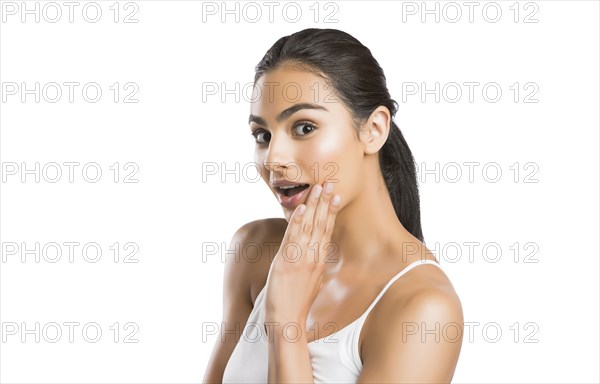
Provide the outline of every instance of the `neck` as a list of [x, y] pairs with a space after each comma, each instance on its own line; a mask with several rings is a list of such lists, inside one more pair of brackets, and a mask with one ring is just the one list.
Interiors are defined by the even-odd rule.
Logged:
[[365, 181], [365, 188], [338, 212], [331, 240], [336, 246], [336, 253], [332, 256], [327, 268], [332, 273], [347, 264], [355, 264], [361, 266], [378, 263], [384, 257], [398, 258], [402, 255], [390, 253], [398, 253], [398, 244], [408, 241], [415, 241], [414, 237], [403, 227], [395, 213], [394, 208], [381, 173], [375, 172], [375, 176]]

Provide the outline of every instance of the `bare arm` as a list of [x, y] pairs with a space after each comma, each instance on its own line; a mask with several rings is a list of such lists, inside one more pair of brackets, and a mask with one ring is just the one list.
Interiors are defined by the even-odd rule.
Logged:
[[[203, 383], [221, 383], [226, 365], [241, 335], [242, 330], [252, 309], [252, 304], [250, 298], [250, 284], [245, 266], [242, 263], [241, 252], [236, 251], [234, 255], [230, 253], [227, 257], [224, 273], [223, 290], [223, 315], [220, 325], [220, 334], [215, 344], [204, 376]], [[232, 239], [228, 249], [243, 249], [238, 245], [247, 240], [249, 230], [248, 223], [237, 230]], [[240, 258], [236, 262], [236, 256]], [[235, 333], [231, 332], [235, 328]]]
[[[286, 336], [284, 328], [285, 324], [270, 328], [269, 331], [274, 334], [272, 338], [269, 333], [269, 368], [268, 383], [314, 383], [313, 378], [313, 369], [311, 364], [307, 338], [305, 334], [298, 338], [294, 333], [298, 328], [292, 327], [291, 335]], [[305, 322], [294, 322], [303, 326], [304, 328]], [[288, 326], [288, 333], [290, 331]]]
[[[223, 316], [219, 326], [221, 331], [219, 337], [216, 341], [203, 378], [203, 383], [222, 383], [225, 368], [242, 333], [253, 307], [250, 290], [253, 282], [266, 278], [268, 267], [277, 250], [272, 245], [282, 238], [282, 232], [285, 228], [285, 219], [264, 219], [248, 223], [238, 229], [234, 235], [228, 248], [237, 252], [228, 254], [224, 271], [223, 292]], [[252, 260], [243, 253], [249, 243], [260, 246], [261, 260]]]
[[460, 301], [454, 293], [438, 289], [429, 289], [418, 294], [408, 302], [391, 307], [379, 321], [386, 324], [375, 328], [371, 345], [363, 355], [364, 364], [357, 383], [387, 382], [402, 383], [451, 383], [461, 348], [464, 324]]

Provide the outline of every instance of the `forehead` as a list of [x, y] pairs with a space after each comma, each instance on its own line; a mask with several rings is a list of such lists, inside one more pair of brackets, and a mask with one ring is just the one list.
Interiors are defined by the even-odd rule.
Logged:
[[292, 105], [300, 103], [310, 103], [324, 106], [327, 110], [332, 111], [343, 109], [332, 83], [327, 79], [291, 63], [285, 63], [262, 75], [257, 81], [254, 88], [251, 103], [251, 114], [267, 117], [276, 114], [280, 111]]

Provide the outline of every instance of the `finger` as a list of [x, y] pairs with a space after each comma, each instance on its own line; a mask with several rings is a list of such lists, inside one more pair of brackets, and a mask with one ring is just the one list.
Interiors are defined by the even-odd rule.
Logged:
[[287, 230], [284, 236], [284, 241], [296, 241], [302, 234], [301, 230], [304, 217], [306, 213], [306, 204], [301, 204], [296, 207], [293, 213]]
[[299, 240], [303, 235], [301, 232], [302, 221], [307, 207], [303, 204], [299, 204], [292, 214], [287, 228], [281, 243], [279, 252], [283, 252], [283, 260], [289, 262], [297, 259], [297, 255]]
[[329, 205], [329, 209], [327, 213], [327, 222], [323, 236], [327, 241], [331, 241], [331, 236], [333, 233], [333, 229], [335, 226], [335, 220], [340, 209], [342, 199], [340, 195], [335, 195], [331, 198], [331, 202]]
[[310, 243], [313, 244], [315, 241], [317, 246], [320, 250], [323, 246], [323, 236], [325, 232], [327, 224], [328, 218], [329, 207], [330, 203], [333, 193], [333, 184], [330, 182], [326, 182], [321, 197], [317, 206], [313, 223], [313, 230]]
[[320, 247], [319, 260], [323, 265], [327, 263], [334, 263], [339, 261], [339, 248], [337, 244], [331, 242], [331, 237], [333, 233], [333, 229], [335, 226], [335, 220], [341, 204], [341, 196], [334, 194], [329, 205], [329, 209], [327, 213], [327, 224], [321, 241], [323, 245]]
[[303, 225], [302, 231], [306, 237], [310, 239], [313, 228], [313, 222], [316, 208], [318, 204], [322, 191], [323, 187], [319, 184], [315, 184], [312, 188], [306, 202], [307, 209], [304, 215]]
[[329, 207], [330, 202], [333, 196], [333, 183], [328, 182], [323, 185], [323, 191], [320, 198], [315, 211], [313, 223], [313, 233], [317, 231], [315, 238], [321, 238], [326, 228], [327, 218]]
[[341, 195], [334, 195], [329, 206], [327, 223], [325, 231], [325, 236], [331, 237], [335, 223], [335, 220], [341, 204]]

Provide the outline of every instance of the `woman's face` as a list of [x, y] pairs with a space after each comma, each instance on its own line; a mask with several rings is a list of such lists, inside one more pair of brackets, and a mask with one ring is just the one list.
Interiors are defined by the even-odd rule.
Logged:
[[[263, 178], [284, 209], [285, 218], [289, 221], [294, 210], [299, 204], [304, 203], [312, 186], [329, 181], [334, 184], [333, 192], [341, 196], [341, 209], [352, 200], [358, 190], [363, 172], [363, 163], [364, 153], [362, 144], [356, 136], [350, 113], [337, 97], [333, 88], [326, 80], [314, 74], [287, 63], [261, 76], [256, 83], [251, 107], [250, 128], [256, 138], [255, 153], [255, 161], [258, 165]], [[292, 184], [307, 184], [307, 188], [292, 196], [296, 190], [285, 192], [277, 187], [277, 183]]]

